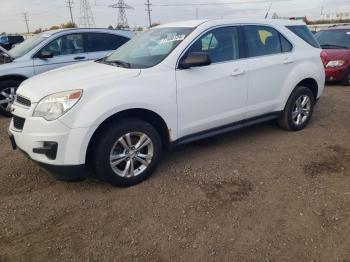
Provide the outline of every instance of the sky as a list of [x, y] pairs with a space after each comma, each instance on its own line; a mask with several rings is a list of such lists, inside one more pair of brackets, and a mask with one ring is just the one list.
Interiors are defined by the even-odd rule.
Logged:
[[[152, 10], [152, 22], [158, 22], [162, 23], [185, 20], [196, 19], [196, 8], [198, 8], [198, 16], [200, 19], [209, 18], [264, 18], [271, 1], [273, 4], [270, 12], [270, 16], [275, 12], [280, 16], [307, 16], [312, 19], [317, 19], [321, 17], [321, 11], [323, 6], [323, 13], [329, 13], [333, 15], [337, 12], [350, 12], [350, 0], [271, 0], [270, 2], [258, 0], [154, 0], [150, 0], [153, 5]], [[66, 0], [0, 0], [0, 32], [22, 33], [26, 31], [26, 25], [24, 21], [22, 13], [27, 11], [29, 22], [29, 27], [31, 31], [41, 28], [48, 28], [53, 25], [58, 25], [62, 23], [70, 21], [70, 15]], [[107, 6], [113, 4], [118, 0], [89, 0], [94, 17], [95, 22], [97, 27], [107, 27], [110, 25], [116, 26], [117, 22], [117, 10]], [[127, 11], [128, 22], [131, 27], [138, 26], [144, 27], [148, 25], [148, 18], [146, 13], [144, 4], [147, 0], [126, 0], [124, 1], [135, 8]], [[187, 4], [189, 3], [213, 3], [218, 5], [205, 6], [167, 7], [155, 6], [158, 4]], [[73, 15], [75, 22], [79, 23], [80, 11], [80, 0], [73, 0]], [[236, 4], [228, 5], [221, 5], [218, 3], [228, 3], [229, 1]]]

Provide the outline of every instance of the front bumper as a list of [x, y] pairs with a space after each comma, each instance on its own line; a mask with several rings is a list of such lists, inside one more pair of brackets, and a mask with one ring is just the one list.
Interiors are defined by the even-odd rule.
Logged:
[[70, 128], [59, 120], [51, 121], [47, 121], [42, 118], [32, 117], [32, 112], [35, 105], [32, 105], [32, 108], [27, 108], [19, 106], [15, 103], [13, 106], [14, 110], [13, 115], [25, 119], [22, 129], [17, 129], [14, 124], [14, 119], [12, 119], [9, 129], [10, 136], [12, 136], [16, 146], [28, 155], [34, 161], [49, 165], [58, 166], [77, 166], [85, 164], [85, 159], [88, 142], [89, 132], [91, 132], [91, 128]]
[[24, 151], [18, 147], [14, 136], [10, 130], [8, 130], [8, 133], [9, 137], [12, 147], [14, 150], [18, 149], [24, 153], [25, 155], [36, 163], [55, 178], [59, 180], [66, 181], [80, 181], [84, 180], [89, 173], [89, 171], [85, 165], [60, 166], [47, 164], [35, 161]]

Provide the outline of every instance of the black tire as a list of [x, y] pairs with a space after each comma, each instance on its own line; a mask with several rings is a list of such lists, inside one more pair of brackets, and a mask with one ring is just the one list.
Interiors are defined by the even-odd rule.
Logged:
[[[308, 87], [298, 86], [293, 92], [288, 100], [284, 110], [278, 121], [279, 125], [283, 128], [289, 131], [299, 131], [305, 128], [308, 124], [312, 117], [315, 103], [315, 98], [313, 93]], [[304, 97], [308, 97], [311, 104], [308, 104], [309, 112], [307, 116], [304, 121], [304, 117], [301, 118], [303, 121], [298, 124], [296, 122], [299, 117], [293, 118], [293, 113], [302, 112], [302, 109], [298, 111], [296, 103]], [[301, 116], [304, 114], [302, 113]]]
[[[94, 145], [94, 154], [93, 163], [96, 174], [101, 179], [108, 182], [114, 186], [127, 187], [140, 183], [152, 175], [162, 155], [162, 142], [159, 134], [152, 125], [144, 121], [134, 118], [125, 118], [113, 123], [108, 124], [99, 134]], [[119, 145], [119, 139], [130, 133], [133, 134], [137, 133], [145, 135], [150, 139], [152, 148], [152, 158], [147, 166], [143, 165], [144, 171], [140, 171], [142, 168], [136, 166], [142, 162], [132, 160], [132, 167], [135, 168], [135, 173], [140, 172], [140, 174], [130, 177], [123, 177], [113, 170], [111, 163], [111, 154], [117, 144], [121, 147], [117, 150], [121, 150], [115, 154], [118, 155], [123, 155], [127, 154], [126, 148]], [[132, 157], [129, 156], [127, 159], [136, 159], [139, 154], [134, 147]], [[128, 161], [123, 161], [120, 165], [125, 164], [125, 170], [127, 169]], [[151, 150], [146, 145], [142, 150]], [[135, 142], [130, 144], [135, 144], [137, 140]], [[143, 153], [145, 156], [147, 153]], [[130, 174], [131, 172], [129, 167]]]
[[342, 84], [346, 86], [350, 86], [350, 67], [349, 67], [344, 78], [342, 82]]
[[[15, 92], [21, 83], [20, 81], [14, 80], [5, 80], [0, 82], [0, 101], [2, 101], [8, 97], [4, 97], [4, 93], [8, 94], [9, 88], [14, 88], [15, 90]], [[0, 114], [7, 117], [11, 117], [12, 115], [8, 110], [7, 112], [8, 103], [2, 104], [0, 102]], [[11, 104], [13, 101], [12, 99]]]

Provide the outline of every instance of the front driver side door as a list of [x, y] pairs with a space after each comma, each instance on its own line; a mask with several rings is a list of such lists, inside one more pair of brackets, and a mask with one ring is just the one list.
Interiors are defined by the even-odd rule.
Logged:
[[34, 66], [35, 74], [38, 74], [61, 67], [84, 61], [88, 60], [88, 55], [85, 48], [84, 34], [69, 34], [57, 38], [48, 44], [37, 53], [39, 54], [45, 52], [51, 53], [54, 56], [51, 58], [42, 59], [37, 57], [34, 58]]
[[209, 66], [198, 67], [187, 69], [178, 69], [176, 72], [177, 86], [179, 138], [182, 137], [218, 127], [224, 126], [241, 120], [245, 118], [248, 85], [247, 62], [244, 60], [239, 60], [240, 56], [239, 31], [238, 27], [229, 26], [214, 29], [205, 33], [186, 51], [185, 56], [192, 52], [207, 52], [212, 62]]

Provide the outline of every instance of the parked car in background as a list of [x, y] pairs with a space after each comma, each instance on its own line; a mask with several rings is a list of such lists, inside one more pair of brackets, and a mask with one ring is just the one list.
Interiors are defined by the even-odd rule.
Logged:
[[61, 67], [85, 61], [101, 59], [130, 40], [133, 36], [133, 32], [121, 30], [95, 29], [69, 29], [65, 30], [49, 31], [36, 35], [8, 51], [3, 50], [0, 54], [0, 114], [11, 116], [7, 110], [10, 104], [14, 101], [16, 89], [25, 80], [35, 75]]
[[324, 49], [323, 60], [326, 72], [326, 81], [339, 81], [346, 85], [350, 85], [350, 26], [340, 26], [338, 27], [334, 27], [318, 32], [315, 36], [318, 41], [323, 49]]
[[14, 115], [9, 128], [9, 135], [14, 148], [18, 147], [38, 163], [61, 179], [68, 180], [85, 177], [86, 167], [92, 167], [100, 178], [118, 186], [129, 186], [137, 184], [151, 175], [161, 158], [162, 151], [172, 146], [190, 142], [269, 120], [277, 120], [282, 127], [290, 131], [298, 131], [305, 128], [312, 117], [314, 106], [324, 90], [325, 74], [320, 55], [322, 51], [310, 31], [303, 23], [285, 20], [198, 20], [159, 26], [137, 36], [109, 56], [100, 60], [67, 67], [46, 73], [24, 82], [18, 89], [17, 98], [11, 108]]
[[16, 45], [23, 42], [24, 41], [24, 37], [20, 35], [0, 35], [0, 46], [6, 49], [6, 50], [10, 50], [12, 48]]

